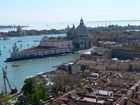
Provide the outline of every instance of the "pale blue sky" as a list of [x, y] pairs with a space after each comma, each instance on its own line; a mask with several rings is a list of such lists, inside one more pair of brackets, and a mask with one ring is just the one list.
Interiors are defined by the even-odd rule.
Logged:
[[140, 18], [140, 0], [0, 0], [0, 24], [9, 23], [9, 24], [20, 23], [30, 23], [57, 22], [61, 22], [78, 21], [82, 17], [87, 21], [95, 21], [114, 20], [139, 20]]

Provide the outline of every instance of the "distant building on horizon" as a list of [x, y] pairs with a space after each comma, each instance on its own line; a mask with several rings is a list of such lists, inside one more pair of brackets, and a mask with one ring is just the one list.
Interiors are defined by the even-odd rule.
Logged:
[[80, 23], [77, 28], [75, 28], [74, 24], [72, 28], [69, 28], [69, 25], [67, 29], [68, 30], [67, 34], [67, 38], [72, 40], [73, 42], [74, 48], [77, 50], [82, 50], [90, 48], [92, 45], [92, 41], [90, 37], [89, 36], [88, 30], [84, 23], [83, 19], [81, 17]]

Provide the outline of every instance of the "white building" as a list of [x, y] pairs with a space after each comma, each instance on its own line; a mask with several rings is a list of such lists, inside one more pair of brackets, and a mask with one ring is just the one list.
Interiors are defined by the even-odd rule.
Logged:
[[27, 49], [20, 51], [19, 51], [17, 46], [16, 43], [13, 47], [13, 52], [11, 53], [11, 57], [6, 60], [7, 61], [22, 60], [26, 59], [39, 58], [51, 56], [64, 54], [65, 53], [69, 53], [73, 52], [73, 46], [72, 41], [67, 39], [64, 37], [58, 37], [49, 38], [45, 36], [45, 38], [44, 36], [40, 42], [39, 46], [32, 48]]
[[39, 46], [44, 47], [51, 47], [64, 48], [68, 48], [73, 49], [73, 45], [72, 40], [67, 39], [64, 37], [53, 37], [49, 38], [46, 36], [44, 36], [41, 41]]

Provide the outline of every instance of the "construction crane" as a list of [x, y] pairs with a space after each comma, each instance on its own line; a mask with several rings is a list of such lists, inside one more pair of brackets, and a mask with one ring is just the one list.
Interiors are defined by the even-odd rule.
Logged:
[[4, 85], [4, 92], [6, 95], [7, 91], [7, 83], [11, 91], [10, 94], [14, 94], [17, 93], [17, 89], [16, 88], [12, 89], [12, 87], [8, 79], [7, 74], [7, 70], [6, 72], [7, 66], [4, 67], [6, 68], [2, 68], [3, 75]]

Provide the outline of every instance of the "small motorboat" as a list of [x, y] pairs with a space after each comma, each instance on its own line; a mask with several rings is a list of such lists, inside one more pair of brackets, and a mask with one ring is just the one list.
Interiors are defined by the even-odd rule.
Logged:
[[18, 40], [17, 42], [22, 42], [22, 40]]
[[52, 66], [54, 68], [58, 68], [58, 66], [54, 66], [56, 65]]
[[12, 67], [18, 67], [20, 65], [12, 65]]

